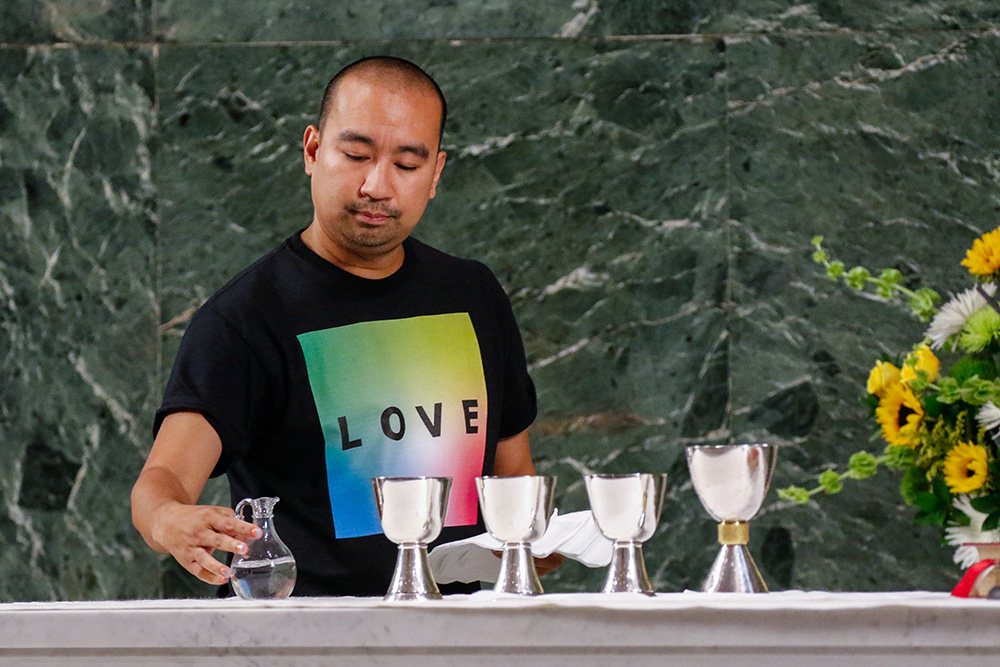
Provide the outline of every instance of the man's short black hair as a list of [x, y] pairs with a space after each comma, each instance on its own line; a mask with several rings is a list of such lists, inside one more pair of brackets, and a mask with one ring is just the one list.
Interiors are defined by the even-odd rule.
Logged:
[[407, 82], [432, 89], [438, 97], [441, 105], [441, 114], [439, 134], [439, 144], [442, 139], [447, 115], [447, 105], [445, 97], [441, 89], [431, 76], [417, 65], [407, 60], [392, 56], [370, 56], [356, 61], [344, 67], [330, 80], [325, 89], [321, 103], [318, 126], [321, 131], [332, 106], [335, 95], [340, 81], [346, 76], [353, 73], [366, 70], [370, 71], [396, 75], [402, 78]]

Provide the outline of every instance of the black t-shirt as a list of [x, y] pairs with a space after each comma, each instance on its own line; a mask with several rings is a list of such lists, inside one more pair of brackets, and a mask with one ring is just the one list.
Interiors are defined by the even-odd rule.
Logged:
[[381, 532], [370, 478], [378, 476], [446, 476], [454, 478], [445, 527], [438, 542], [460, 539], [483, 531], [473, 478], [492, 472], [497, 440], [524, 431], [536, 416], [535, 390], [527, 373], [522, 342], [506, 295], [492, 273], [481, 263], [452, 257], [411, 238], [404, 241], [405, 261], [396, 274], [373, 281], [345, 272], [313, 253], [296, 234], [231, 280], [196, 312], [182, 341], [154, 426], [154, 434], [167, 414], [178, 411], [200, 411], [219, 434], [223, 452], [212, 476], [228, 474], [233, 504], [246, 497], [277, 496], [274, 527], [298, 560], [296, 595], [383, 595], [389, 586], [397, 548]]

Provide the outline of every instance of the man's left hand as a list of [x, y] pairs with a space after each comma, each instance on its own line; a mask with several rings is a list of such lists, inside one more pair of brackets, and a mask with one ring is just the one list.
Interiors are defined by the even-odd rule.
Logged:
[[553, 551], [553, 553], [543, 558], [537, 557], [534, 558], [535, 567], [538, 575], [542, 576], [559, 568], [563, 562], [565, 558], [563, 555]]
[[[565, 559], [563, 555], [553, 551], [549, 556], [543, 557], [534, 557], [535, 568], [538, 575], [542, 576], [559, 568]], [[502, 557], [502, 551], [493, 551], [492, 553], [498, 558]]]

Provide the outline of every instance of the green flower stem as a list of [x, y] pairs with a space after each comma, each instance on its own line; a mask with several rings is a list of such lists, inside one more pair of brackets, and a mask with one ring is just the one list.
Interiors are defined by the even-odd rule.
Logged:
[[841, 473], [831, 470], [824, 471], [819, 477], [819, 485], [811, 489], [806, 489], [802, 487], [792, 486], [777, 490], [780, 498], [800, 504], [807, 504], [812, 497], [822, 492], [831, 495], [838, 493], [842, 490], [844, 481], [849, 479], [858, 480], [873, 476], [876, 472], [878, 466], [892, 462], [895, 458], [887, 453], [877, 457], [865, 452], [859, 452], [851, 457], [848, 471]]
[[[857, 280], [862, 281], [867, 284], [871, 284], [882, 287], [891, 292], [898, 292], [912, 298], [918, 298], [918, 293], [904, 286], [882, 277], [875, 277], [869, 274], [860, 274]], [[834, 267], [836, 266], [827, 259], [821, 259], [818, 263], [822, 264], [829, 274], [839, 277], [847, 274]]]
[[878, 277], [874, 277], [865, 267], [857, 266], [846, 272], [843, 262], [831, 261], [822, 246], [823, 236], [817, 236], [812, 239], [814, 249], [813, 258], [815, 262], [823, 265], [829, 278], [835, 281], [842, 279], [851, 288], [857, 291], [863, 290], [866, 284], [875, 284], [877, 294], [889, 300], [901, 293], [909, 298], [908, 304], [914, 315], [924, 322], [929, 321], [937, 311], [936, 305], [940, 300], [940, 295], [930, 288], [923, 288], [912, 290], [902, 285], [903, 276], [897, 269], [883, 269]]

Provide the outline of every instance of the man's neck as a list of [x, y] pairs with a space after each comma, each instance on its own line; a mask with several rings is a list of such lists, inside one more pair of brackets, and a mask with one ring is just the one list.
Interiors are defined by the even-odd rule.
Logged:
[[314, 223], [301, 233], [301, 237], [304, 244], [317, 255], [345, 271], [354, 275], [368, 279], [382, 279], [392, 275], [401, 268], [405, 255], [402, 245], [384, 254], [369, 257], [356, 254], [339, 247], [323, 235]]

